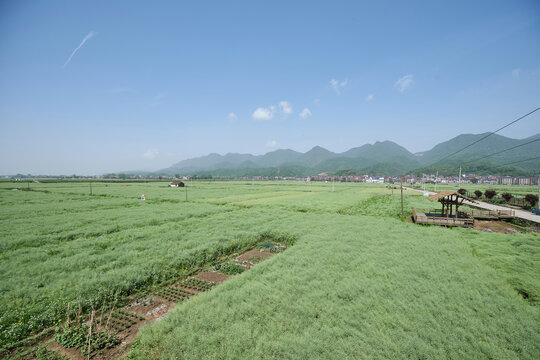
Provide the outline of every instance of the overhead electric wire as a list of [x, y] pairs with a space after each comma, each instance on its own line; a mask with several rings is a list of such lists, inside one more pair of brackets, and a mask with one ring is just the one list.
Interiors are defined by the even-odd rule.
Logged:
[[540, 156], [536, 156], [538, 157], [535, 157], [523, 160], [512, 162], [500, 165], [503, 166], [519, 163], [528, 161], [538, 159], [540, 159]]
[[466, 164], [484, 159], [492, 156], [495, 155], [521, 147], [537, 141], [540, 141], [540, 138], [533, 140], [526, 143], [515, 146], [510, 148], [493, 153], [474, 160], [473, 160], [463, 163]]
[[491, 136], [502, 130], [507, 127], [513, 124], [534, 113], [539, 110], [540, 110], [540, 106], [530, 112], [516, 119], [500, 128], [493, 132], [491, 132], [481, 138], [466, 146], [456, 151], [451, 154], [444, 157], [435, 163], [440, 162], [462, 151]]

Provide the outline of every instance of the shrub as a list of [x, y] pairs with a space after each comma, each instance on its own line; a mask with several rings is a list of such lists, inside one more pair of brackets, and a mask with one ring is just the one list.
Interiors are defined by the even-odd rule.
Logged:
[[534, 206], [538, 201], [538, 196], [533, 194], [526, 194], [525, 196], [525, 200], [532, 206]]
[[224, 264], [223, 266], [222, 264], [220, 271], [225, 274], [232, 275], [241, 273], [245, 270], [243, 267], [233, 264]]
[[467, 190], [463, 188], [460, 188], [457, 192], [462, 195], [465, 195], [467, 192]]
[[491, 200], [496, 194], [497, 196], [497, 192], [494, 190], [486, 190], [484, 193], [484, 195], [486, 198]]
[[477, 198], [480, 198], [482, 195], [482, 191], [478, 190], [477, 190], [473, 192], [475, 193], [473, 194], [475, 194]]
[[509, 193], [505, 193], [501, 194], [501, 197], [507, 202], [509, 202], [513, 197], [513, 195]]
[[120, 341], [115, 334], [106, 330], [104, 331], [93, 331], [90, 338], [90, 328], [85, 324], [78, 325], [67, 327], [63, 329], [56, 328], [54, 339], [60, 344], [66, 348], [71, 348], [80, 349], [82, 355], [89, 355], [95, 351], [110, 348], [120, 343]]

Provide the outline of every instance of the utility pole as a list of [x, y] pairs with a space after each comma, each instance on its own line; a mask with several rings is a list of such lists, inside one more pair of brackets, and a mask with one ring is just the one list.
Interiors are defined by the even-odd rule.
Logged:
[[187, 191], [187, 186], [183, 186], [185, 187], [185, 199], [187, 202], [188, 198]]
[[27, 185], [27, 189], [29, 192], [30, 188], [30, 181], [28, 181]]
[[436, 173], [435, 184], [435, 190], [433, 191], [437, 192], [437, 188], [436, 190], [437, 186], [438, 174], [438, 169]]
[[402, 180], [401, 176], [400, 176], [401, 198], [401, 214], [403, 218], [404, 216], [403, 199], [403, 187]]
[[458, 189], [460, 188], [461, 176], [461, 165], [459, 171], [458, 185]]
[[92, 192], [92, 184], [90, 181], [89, 185], [90, 183], [90, 195], [92, 196], [93, 195]]
[[539, 171], [538, 181], [539, 191], [538, 195], [539, 194], [538, 206], [538, 210], [540, 210], [540, 173]]
[[334, 192], [334, 181], [335, 181], [333, 178], [332, 183], [332, 192]]

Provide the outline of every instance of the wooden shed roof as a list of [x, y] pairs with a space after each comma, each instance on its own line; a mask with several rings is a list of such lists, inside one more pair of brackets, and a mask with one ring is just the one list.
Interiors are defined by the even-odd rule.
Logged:
[[455, 191], [450, 190], [446, 190], [430, 196], [427, 198], [431, 201], [437, 201], [440, 199], [452, 196], [456, 196], [456, 200], [459, 198], [465, 199], [473, 203], [477, 203], [476, 201], [466, 196], [462, 195]]

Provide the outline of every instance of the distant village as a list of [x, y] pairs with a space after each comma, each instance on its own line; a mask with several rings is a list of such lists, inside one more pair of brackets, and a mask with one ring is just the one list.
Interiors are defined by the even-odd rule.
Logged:
[[423, 183], [452, 184], [468, 184], [505, 185], [538, 185], [538, 177], [532, 176], [522, 176], [518, 177], [495, 175], [490, 175], [478, 176], [474, 174], [463, 174], [460, 180], [458, 176], [445, 176], [434, 174], [424, 174], [420, 176], [407, 175], [402, 177], [398, 176], [345, 175], [343, 176], [338, 176], [326, 173], [322, 173], [315, 176], [297, 176], [293, 177], [281, 176], [262, 176], [230, 177], [205, 177], [173, 175], [168, 176], [158, 175], [106, 174], [108, 175], [82, 176], [75, 175], [67, 176], [33, 175], [28, 175], [4, 176], [5, 179], [9, 179], [17, 181], [25, 181], [48, 178], [52, 179], [71, 180], [77, 179], [80, 180], [138, 180], [150, 180], [154, 181], [165, 180], [195, 180], [199, 179], [230, 180], [280, 180], [303, 181], [320, 181], [351, 182], [374, 183], [399, 183], [401, 182], [411, 184]]

